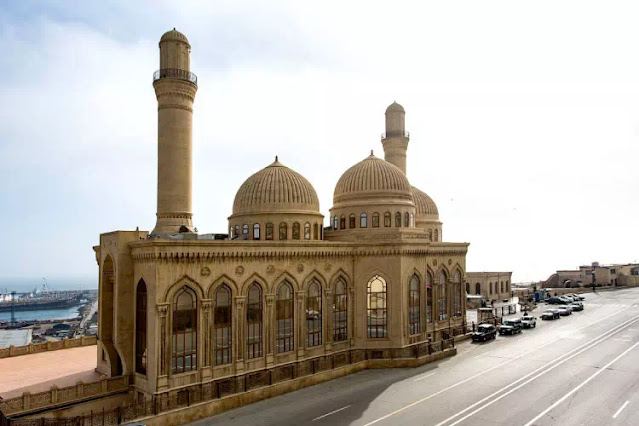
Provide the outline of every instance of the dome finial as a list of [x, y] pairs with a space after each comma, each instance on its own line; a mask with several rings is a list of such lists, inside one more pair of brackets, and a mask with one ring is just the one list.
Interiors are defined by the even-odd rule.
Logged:
[[370, 156], [374, 156], [373, 148], [372, 150], [371, 148]]
[[275, 162], [276, 162], [280, 161], [278, 159], [278, 155], [276, 155], [275, 158]]

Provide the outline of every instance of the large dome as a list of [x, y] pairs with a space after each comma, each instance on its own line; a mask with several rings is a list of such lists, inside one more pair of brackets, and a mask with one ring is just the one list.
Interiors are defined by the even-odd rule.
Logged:
[[254, 174], [242, 184], [235, 197], [233, 208], [233, 215], [261, 213], [293, 212], [302, 212], [319, 213], [319, 199], [312, 185], [303, 176], [280, 163], [276, 156], [276, 161], [270, 165]]
[[351, 200], [384, 198], [387, 199], [402, 199], [408, 201], [412, 204], [412, 200], [411, 187], [408, 180], [402, 171], [394, 165], [384, 160], [377, 158], [372, 153], [369, 157], [358, 163], [346, 171], [340, 178], [336, 186], [334, 193], [334, 204]]
[[439, 215], [437, 206], [430, 196], [429, 196], [424, 192], [413, 186], [411, 188], [414, 204], [415, 202], [416, 207], [416, 214], [426, 216], [433, 219], [438, 219]]

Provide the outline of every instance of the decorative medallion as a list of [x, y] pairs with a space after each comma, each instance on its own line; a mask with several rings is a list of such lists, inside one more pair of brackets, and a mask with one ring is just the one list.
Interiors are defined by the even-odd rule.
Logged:
[[237, 266], [235, 270], [235, 274], [238, 276], [240, 276], [244, 274], [244, 267], [240, 265], [238, 266]]
[[326, 263], [324, 268], [326, 272], [328, 272], [332, 269], [332, 265], [328, 263]]
[[448, 265], [452, 265], [452, 259], [449, 258], [448, 261]]
[[433, 259], [433, 265], [436, 266], [437, 264], [437, 259]]
[[211, 274], [211, 270], [207, 267], [205, 266], [201, 268], [200, 273], [203, 276], [209, 276]]
[[268, 265], [266, 271], [269, 274], [273, 274], [275, 271], [275, 269], [273, 265]]
[[302, 273], [304, 270], [304, 266], [303, 264], [299, 264], [297, 267], [297, 271], [300, 273]]

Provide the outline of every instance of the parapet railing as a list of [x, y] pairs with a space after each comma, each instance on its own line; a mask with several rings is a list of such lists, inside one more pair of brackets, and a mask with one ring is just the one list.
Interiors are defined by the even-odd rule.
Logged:
[[97, 336], [82, 336], [78, 338], [59, 340], [61, 341], [49, 341], [35, 344], [31, 343], [23, 346], [12, 346], [0, 349], [0, 359], [17, 356], [26, 355], [44, 352], [85, 346], [96, 345], [97, 343]]
[[169, 78], [183, 80], [188, 81], [194, 84], [197, 84], [197, 76], [193, 73], [189, 71], [180, 69], [170, 68], [166, 68], [164, 69], [160, 69], [154, 72], [153, 77], [153, 82], [154, 82], [163, 78]]
[[388, 133], [383, 133], [381, 134], [381, 138], [382, 140], [388, 138], [386, 137], [402, 136], [408, 138], [410, 137], [410, 133], [407, 131], [402, 131], [404, 132], [398, 131], [394, 131], [387, 134]]

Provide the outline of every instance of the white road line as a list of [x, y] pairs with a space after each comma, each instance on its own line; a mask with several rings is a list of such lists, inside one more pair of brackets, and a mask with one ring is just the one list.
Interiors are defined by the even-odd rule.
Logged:
[[414, 382], [419, 381], [426, 378], [431, 376], [435, 374], [434, 371], [433, 373], [427, 374], [418, 378], [413, 380]]
[[626, 401], [617, 411], [612, 417], [613, 419], [617, 418], [617, 417], [624, 409], [627, 405], [628, 405], [629, 401]]
[[[639, 342], [636, 343], [616, 357], [603, 367], [597, 370], [594, 374], [589, 377], [579, 385], [565, 395], [533, 419], [524, 426], [529, 426], [531, 425], [563, 402], [572, 395], [600, 374], [605, 371], [613, 364], [639, 345]], [[624, 408], [621, 407], [617, 414]]]
[[610, 339], [614, 341], [628, 342], [632, 341], [630, 339], [617, 338], [613, 339]]
[[[639, 321], [639, 315], [638, 315], [605, 333], [553, 360], [547, 363], [517, 380], [512, 383], [464, 409], [436, 425], [440, 426], [448, 422], [479, 405], [480, 407], [465, 416], [454, 422], [448, 425], [453, 426], [458, 424], [502, 399], [526, 385], [575, 357], [597, 345], [616, 333], [638, 321]], [[517, 386], [498, 396], [497, 395], [507, 389], [515, 385]], [[527, 380], [532, 374], [537, 374]], [[523, 380], [524, 382], [519, 384]]]
[[[405, 406], [366, 424], [363, 426], [370, 426], [405, 410], [421, 403], [476, 378], [482, 376], [491, 371], [501, 367], [511, 362], [519, 359], [526, 355], [556, 342], [556, 338], [552, 340], [520, 354], [520, 355], [505, 361], [458, 382], [443, 389]], [[610, 317], [618, 314], [624, 311], [625, 310], [618, 310], [608, 315], [590, 323], [584, 325], [576, 329], [576, 331], [589, 327], [594, 324], [602, 321]], [[600, 337], [610, 332], [610, 330], [600, 335]], [[629, 321], [625, 321], [623, 324]], [[587, 345], [588, 343], [583, 344]]]
[[350, 405], [346, 405], [348, 406], [343, 407], [328, 413], [313, 419], [312, 421], [320, 420], [321, 419], [336, 413], [344, 410], [352, 406]]

